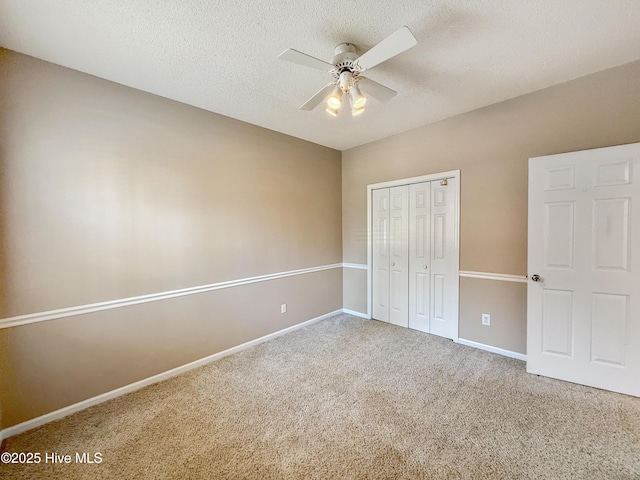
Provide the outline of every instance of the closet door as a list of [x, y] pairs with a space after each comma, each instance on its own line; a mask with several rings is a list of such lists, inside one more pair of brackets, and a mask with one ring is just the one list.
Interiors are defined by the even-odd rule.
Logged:
[[431, 234], [430, 216], [431, 190], [431, 182], [423, 182], [409, 186], [409, 328], [426, 332], [430, 332], [430, 292]]
[[383, 321], [389, 322], [389, 268], [390, 264], [389, 257], [389, 188], [372, 190], [373, 213], [372, 243], [373, 255], [373, 264], [372, 307], [373, 318]]
[[431, 229], [432, 233], [431, 266], [431, 310], [430, 333], [452, 339], [458, 339], [458, 317], [459, 263], [456, 209], [457, 193], [458, 186], [456, 178], [450, 178], [445, 186], [438, 182], [431, 182]]
[[390, 206], [389, 217], [389, 244], [390, 250], [389, 257], [390, 263], [389, 267], [390, 275], [389, 280], [390, 284], [389, 293], [389, 321], [396, 325], [408, 327], [408, 227], [409, 185], [389, 188], [389, 202]]

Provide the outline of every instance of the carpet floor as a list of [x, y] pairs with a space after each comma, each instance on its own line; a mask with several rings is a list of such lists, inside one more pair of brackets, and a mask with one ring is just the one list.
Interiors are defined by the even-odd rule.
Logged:
[[[171, 379], [93, 407], [53, 423], [6, 440], [5, 452], [41, 452], [42, 463], [26, 465], [0, 465], [0, 478], [51, 479], [201, 479], [640, 479], [640, 399], [527, 374], [523, 362], [474, 349], [437, 337], [375, 321], [338, 315]], [[101, 453], [101, 463], [75, 463], [75, 452]], [[44, 462], [46, 452], [73, 456], [71, 464]]]

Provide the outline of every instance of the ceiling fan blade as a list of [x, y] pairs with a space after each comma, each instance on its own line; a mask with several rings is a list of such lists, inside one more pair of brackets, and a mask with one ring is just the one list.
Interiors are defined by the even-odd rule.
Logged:
[[305, 110], [309, 111], [314, 109], [319, 103], [321, 103], [324, 98], [328, 96], [335, 87], [335, 83], [329, 83], [320, 90], [317, 93], [301, 106], [298, 108], [301, 110]]
[[388, 101], [395, 96], [397, 92], [383, 85], [368, 78], [364, 77], [359, 77], [358, 85], [361, 86], [365, 93], [370, 95], [383, 103]]
[[417, 41], [411, 32], [408, 27], [404, 26], [395, 32], [370, 49], [357, 59], [357, 63], [364, 69], [368, 69], [385, 61], [392, 57], [401, 53], [417, 44]]
[[334, 65], [324, 61], [298, 51], [293, 49], [288, 49], [281, 53], [278, 58], [291, 62], [309, 67], [318, 69], [328, 71], [334, 68]]

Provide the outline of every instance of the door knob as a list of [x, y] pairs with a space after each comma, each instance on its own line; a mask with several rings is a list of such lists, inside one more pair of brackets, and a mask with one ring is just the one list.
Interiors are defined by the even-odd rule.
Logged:
[[535, 282], [540, 282], [542, 280], [540, 276], [537, 274], [535, 274], [531, 276], [531, 280]]
[[392, 262], [391, 266], [393, 266], [391, 267], [395, 266], [395, 262]]
[[429, 267], [426, 265], [424, 265], [424, 269], [427, 269]]

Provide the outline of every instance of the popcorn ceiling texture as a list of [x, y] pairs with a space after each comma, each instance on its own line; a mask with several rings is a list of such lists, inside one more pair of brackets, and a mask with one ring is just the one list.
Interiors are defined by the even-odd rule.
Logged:
[[[258, 0], [249, 1], [175, 0], [159, 2], [152, 0], [81, 2], [73, 0], [5, 0], [0, 3], [0, 46], [51, 62], [336, 149], [343, 150], [640, 58], [640, 2], [633, 0], [610, 0], [598, 2], [560, 2], [553, 0], [510, 2], [502, 0], [408, 0], [388, 2], [329, 0], [313, 2]], [[330, 117], [320, 108], [308, 113], [297, 109], [329, 80], [328, 74], [276, 59], [286, 48], [294, 48], [329, 62], [338, 43], [353, 42], [364, 52], [403, 25], [408, 25], [418, 40], [418, 46], [368, 71], [367, 76], [400, 92], [386, 105], [371, 99], [364, 115], [353, 119], [347, 111], [337, 118]]]
[[53, 452], [75, 456], [75, 452], [102, 453], [102, 463], [89, 465], [70, 464], [2, 465], [0, 478], [56, 479], [149, 478], [338, 479], [631, 479], [640, 477], [640, 399], [528, 374], [523, 362], [456, 344], [441, 338], [380, 322], [339, 315], [218, 361], [188, 373], [113, 400], [5, 441], [6, 452]]

